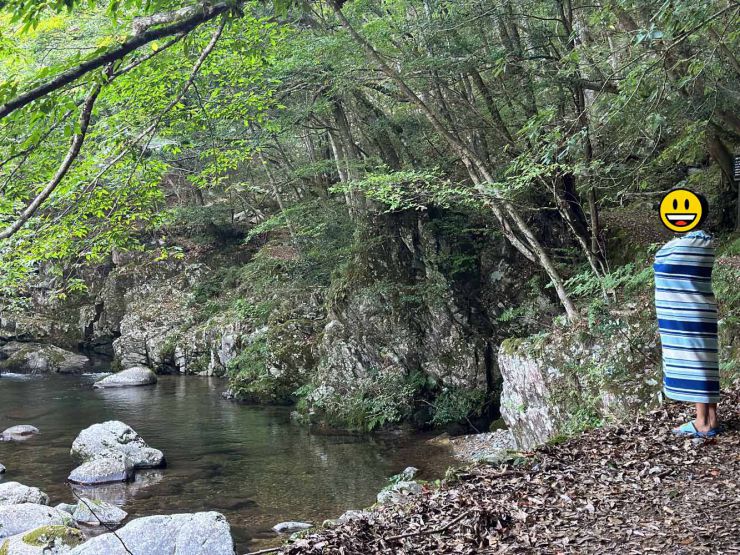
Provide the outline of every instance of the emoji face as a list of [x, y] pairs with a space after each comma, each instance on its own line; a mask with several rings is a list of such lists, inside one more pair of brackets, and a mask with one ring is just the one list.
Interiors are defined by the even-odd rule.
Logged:
[[690, 231], [696, 228], [701, 221], [704, 214], [704, 207], [698, 196], [694, 193], [685, 189], [674, 189], [665, 195], [661, 201], [659, 210], [662, 223], [670, 230], [675, 232], [682, 233]]

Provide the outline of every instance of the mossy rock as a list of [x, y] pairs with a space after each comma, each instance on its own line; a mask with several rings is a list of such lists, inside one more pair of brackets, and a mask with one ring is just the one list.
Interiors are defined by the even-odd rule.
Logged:
[[85, 541], [84, 536], [80, 530], [66, 526], [60, 525], [42, 526], [23, 535], [22, 541], [27, 544], [36, 547], [45, 547], [52, 543], [60, 542], [71, 547], [75, 547]]

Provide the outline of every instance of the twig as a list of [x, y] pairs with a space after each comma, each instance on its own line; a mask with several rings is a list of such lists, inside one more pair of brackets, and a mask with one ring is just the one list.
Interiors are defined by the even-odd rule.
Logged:
[[275, 547], [273, 548], [268, 548], [252, 552], [250, 552], [244, 555], [258, 555], [277, 552], [282, 550], [285, 548], [281, 547]]
[[454, 519], [439, 527], [429, 530], [423, 530], [415, 532], [412, 532], [394, 536], [379, 538], [385, 541], [397, 540], [422, 535], [428, 535], [443, 532], [470, 514], [474, 510], [469, 510], [464, 512]]

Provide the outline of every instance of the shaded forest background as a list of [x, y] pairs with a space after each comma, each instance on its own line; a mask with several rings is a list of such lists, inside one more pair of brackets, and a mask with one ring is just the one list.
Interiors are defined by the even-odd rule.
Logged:
[[[187, 330], [239, 322], [250, 328], [236, 357], [224, 366], [235, 395], [256, 402], [294, 402], [308, 419], [319, 413], [333, 423], [365, 430], [408, 419], [422, 425], [495, 420], [501, 383], [494, 356], [505, 337], [532, 335], [554, 327], [559, 335], [581, 332], [606, 342], [629, 312], [640, 320], [646, 345], [656, 333], [650, 323], [650, 254], [671, 235], [660, 228], [655, 207], [664, 193], [679, 185], [706, 194], [711, 206], [709, 229], [716, 234], [723, 258], [714, 278], [728, 329], [736, 329], [740, 264], [738, 185], [731, 174], [740, 136], [738, 38], [740, 5], [732, 1], [390, 0], [260, 3], [89, 2], [0, 1], [0, 289], [5, 313], [77, 308], [99, 297], [99, 270], [135, 260], [135, 272], [160, 263], [181, 274], [183, 265], [198, 263], [201, 270], [179, 290], [182, 317], [160, 347], [161, 372], [179, 365], [177, 347]], [[728, 335], [726, 373], [738, 371], [736, 335]], [[593, 423], [599, 416], [587, 407], [574, 411], [577, 426]], [[617, 364], [626, 375], [634, 360]], [[166, 300], [149, 311], [170, 310]], [[109, 339], [125, 336], [119, 327]]]

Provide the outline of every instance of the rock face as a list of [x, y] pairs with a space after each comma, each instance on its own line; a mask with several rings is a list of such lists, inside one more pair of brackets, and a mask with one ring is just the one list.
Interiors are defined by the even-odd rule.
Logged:
[[619, 324], [621, 331], [606, 330], [600, 335], [568, 330], [557, 330], [548, 335], [522, 340], [507, 340], [502, 344], [498, 357], [498, 364], [504, 381], [501, 402], [501, 413], [519, 449], [531, 449], [561, 434], [570, 434], [605, 421], [616, 421], [629, 418], [660, 402], [660, 370], [653, 361], [659, 359], [654, 321], [640, 314]]
[[4, 538], [18, 534], [37, 528], [44, 526], [57, 525], [67, 525], [73, 520], [69, 514], [44, 505], [29, 503], [22, 504], [6, 505], [0, 506], [0, 538]]
[[4, 555], [61, 555], [69, 553], [71, 549], [83, 543], [85, 538], [81, 531], [75, 528], [61, 525], [48, 525], [16, 535], [0, 541], [0, 552]]
[[39, 431], [36, 427], [29, 425], [17, 425], [4, 430], [0, 436], [0, 440], [5, 441], [23, 441], [39, 433]]
[[0, 362], [0, 369], [14, 372], [35, 374], [56, 373], [80, 373], [89, 362], [88, 357], [62, 349], [53, 345], [36, 343], [22, 343], [13, 341], [2, 346], [0, 350], [7, 358]]
[[92, 525], [99, 525], [103, 524], [116, 525], [123, 521], [128, 515], [126, 512], [116, 506], [103, 501], [82, 497], [73, 512], [73, 519], [78, 523]]
[[136, 366], [108, 376], [94, 383], [94, 388], [112, 388], [151, 385], [157, 383], [157, 376], [151, 369], [140, 366]]
[[0, 505], [8, 505], [26, 503], [31, 503], [45, 505], [49, 505], [49, 497], [38, 488], [26, 486], [17, 482], [2, 482], [0, 485]]
[[234, 547], [228, 523], [223, 515], [215, 512], [146, 517], [133, 520], [123, 527], [116, 531], [117, 537], [112, 534], [102, 534], [71, 550], [70, 555], [128, 555], [121, 543], [121, 539], [131, 553], [151, 555], [234, 555]]
[[129, 426], [119, 421], [109, 421], [101, 424], [96, 424], [82, 431], [73, 442], [71, 453], [72, 457], [85, 462], [70, 474], [69, 480], [81, 484], [96, 484], [131, 480], [136, 469], [154, 468], [164, 466], [165, 460], [163, 453], [148, 446], [144, 440]]

